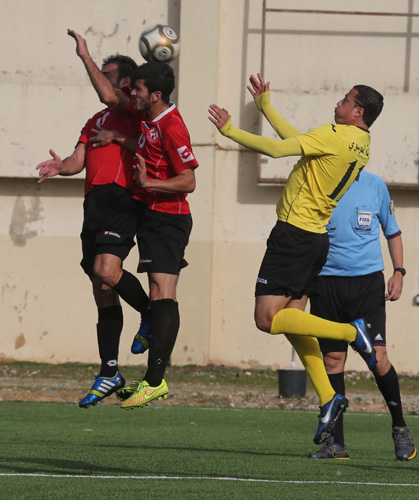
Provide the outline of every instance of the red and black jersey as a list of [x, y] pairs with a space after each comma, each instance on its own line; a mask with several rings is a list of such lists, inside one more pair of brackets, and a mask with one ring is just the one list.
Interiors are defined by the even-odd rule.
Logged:
[[[86, 195], [95, 185], [101, 185], [111, 183], [115, 183], [123, 187], [131, 189], [134, 187], [133, 154], [118, 144], [112, 143], [105, 147], [100, 147], [94, 148], [92, 143], [88, 140], [96, 134], [91, 130], [100, 127], [111, 130], [117, 130], [129, 136], [138, 136], [139, 123], [139, 119], [138, 115], [129, 114], [110, 108], [106, 108], [89, 119], [83, 128], [78, 142], [88, 145], [85, 160], [86, 171], [85, 188]], [[129, 94], [129, 88], [125, 91]]]
[[[165, 180], [174, 177], [187, 168], [196, 168], [198, 164], [193, 154], [188, 130], [175, 104], [171, 104], [170, 107], [153, 120], [149, 122], [144, 111], [138, 114], [141, 118], [139, 138], [136, 151], [144, 158], [147, 168], [147, 174], [149, 178]], [[150, 209], [162, 212], [176, 214], [190, 214], [189, 204], [186, 200], [187, 193], [177, 193], [173, 194], [156, 192], [147, 190], [146, 194], [147, 204]], [[136, 187], [134, 196], [143, 201], [144, 190]]]

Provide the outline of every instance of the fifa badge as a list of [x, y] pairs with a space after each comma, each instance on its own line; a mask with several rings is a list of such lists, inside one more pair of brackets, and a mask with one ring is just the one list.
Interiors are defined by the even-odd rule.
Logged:
[[358, 226], [363, 230], [364, 230], [368, 229], [371, 224], [372, 220], [372, 212], [360, 211], [358, 211]]

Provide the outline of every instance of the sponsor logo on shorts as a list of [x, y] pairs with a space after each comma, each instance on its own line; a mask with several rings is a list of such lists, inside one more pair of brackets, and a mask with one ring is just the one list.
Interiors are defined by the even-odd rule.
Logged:
[[140, 264], [142, 264], [151, 263], [152, 261], [152, 259], [140, 259]]
[[121, 236], [117, 233], [109, 231], [105, 231], [104, 234], [104, 235], [118, 237], [116, 238], [121, 238]]
[[183, 163], [190, 162], [188, 161], [194, 160], [194, 156], [188, 147], [186, 145], [179, 148], [177, 148], [178, 153]]
[[379, 333], [375, 336], [374, 340], [382, 341], [384, 340], [380, 333]]
[[268, 283], [267, 279], [262, 278], [258, 277], [257, 280], [258, 283], [266, 284]]

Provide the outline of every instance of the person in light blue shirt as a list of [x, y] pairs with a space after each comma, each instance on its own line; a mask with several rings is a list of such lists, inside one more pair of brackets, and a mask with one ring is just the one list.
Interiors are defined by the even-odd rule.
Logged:
[[[386, 301], [397, 301], [401, 296], [405, 271], [403, 267], [403, 250], [401, 233], [395, 217], [394, 206], [385, 183], [379, 176], [363, 171], [338, 203], [327, 226], [330, 246], [327, 260], [320, 274], [320, 295], [311, 297], [311, 313], [328, 320], [342, 322], [347, 322], [361, 316], [367, 320], [371, 342], [376, 350], [377, 364], [374, 374], [378, 386], [386, 402], [392, 416], [392, 434], [395, 445], [396, 458], [405, 461], [413, 459], [417, 453], [410, 431], [404, 419], [397, 373], [388, 358], [386, 347], [386, 318], [385, 305]], [[333, 388], [339, 394], [345, 394], [344, 369], [347, 353], [347, 343], [329, 339], [319, 339], [326, 369]], [[310, 454], [309, 458], [350, 458], [344, 441], [343, 416], [341, 416], [336, 425], [333, 435], [320, 450]], [[384, 265], [380, 241], [381, 230], [386, 239], [394, 271], [386, 286], [383, 273]]]

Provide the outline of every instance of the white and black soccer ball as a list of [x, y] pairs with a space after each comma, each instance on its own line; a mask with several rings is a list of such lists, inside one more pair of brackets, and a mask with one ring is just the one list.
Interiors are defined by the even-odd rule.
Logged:
[[149, 27], [144, 30], [140, 37], [139, 45], [140, 53], [146, 61], [156, 61], [169, 62], [178, 56], [180, 46], [179, 42], [179, 38], [175, 30], [169, 26], [157, 24]]

